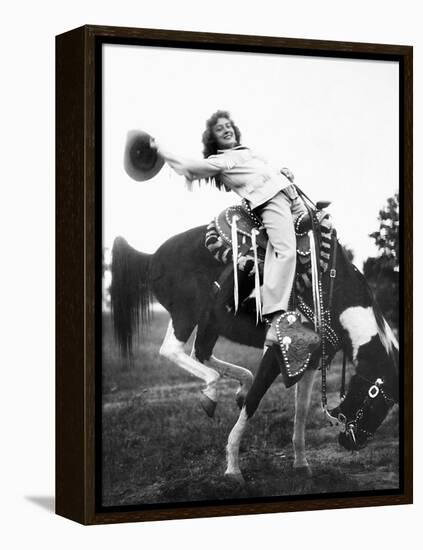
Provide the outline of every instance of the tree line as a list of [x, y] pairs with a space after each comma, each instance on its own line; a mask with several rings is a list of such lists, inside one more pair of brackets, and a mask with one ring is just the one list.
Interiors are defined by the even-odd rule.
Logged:
[[397, 192], [393, 197], [388, 198], [385, 206], [380, 210], [378, 215], [379, 229], [369, 235], [374, 241], [379, 250], [379, 255], [375, 257], [369, 257], [365, 262], [363, 266], [363, 273], [372, 289], [378, 303], [387, 319], [393, 327], [398, 327], [399, 317], [399, 272], [400, 248], [399, 236], [400, 232], [399, 223], [399, 196]]

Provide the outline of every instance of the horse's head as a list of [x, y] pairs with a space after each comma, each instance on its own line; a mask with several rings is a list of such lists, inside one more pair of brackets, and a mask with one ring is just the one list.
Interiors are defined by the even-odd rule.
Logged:
[[384, 349], [382, 342], [376, 338], [358, 352], [356, 374], [351, 378], [346, 396], [339, 406], [330, 411], [330, 415], [335, 418], [342, 427], [342, 431], [339, 435], [339, 442], [346, 450], [358, 450], [366, 446], [386, 417], [390, 409], [398, 400], [398, 382], [396, 348]]
[[339, 442], [346, 450], [358, 450], [364, 448], [373, 437], [375, 433], [386, 417], [390, 409], [395, 402], [395, 398], [391, 394], [385, 387], [384, 379], [378, 378], [373, 381], [366, 379], [359, 375], [355, 375], [351, 379], [348, 392], [345, 398], [338, 407], [330, 411], [330, 415], [338, 420], [343, 429], [339, 435]]

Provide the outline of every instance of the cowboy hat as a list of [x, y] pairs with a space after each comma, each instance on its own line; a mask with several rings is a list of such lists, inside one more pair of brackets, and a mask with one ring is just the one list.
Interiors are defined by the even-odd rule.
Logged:
[[164, 164], [164, 160], [151, 145], [151, 136], [145, 132], [137, 130], [132, 130], [128, 132], [124, 155], [124, 166], [125, 170], [130, 177], [137, 181], [145, 181], [150, 179], [158, 173]]

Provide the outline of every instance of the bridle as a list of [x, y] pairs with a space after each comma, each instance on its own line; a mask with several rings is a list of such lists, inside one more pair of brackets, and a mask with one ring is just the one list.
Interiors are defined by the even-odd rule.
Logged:
[[390, 409], [396, 401], [389, 393], [387, 393], [384, 388], [384, 382], [382, 378], [378, 378], [373, 382], [359, 374], [355, 375], [370, 384], [369, 385], [361, 404], [356, 411], [353, 418], [348, 418], [344, 413], [339, 412], [336, 419], [328, 413], [331, 419], [336, 420], [342, 425], [344, 434], [354, 442], [354, 444], [357, 444], [357, 437], [359, 434], [363, 434], [367, 440], [374, 438], [374, 433], [364, 429], [360, 424], [364, 416], [367, 409], [374, 403], [377, 398], [382, 398]]
[[[316, 332], [319, 334], [321, 342], [320, 347], [320, 354], [321, 386], [322, 396], [321, 401], [323, 410], [327, 415], [327, 370], [329, 366], [327, 351], [327, 344], [331, 332], [332, 338], [332, 344], [335, 350], [339, 344], [338, 338], [331, 327], [331, 315], [334, 285], [337, 272], [336, 268], [337, 254], [337, 236], [336, 229], [332, 227], [331, 246], [330, 252], [331, 262], [329, 273], [328, 298], [325, 312], [325, 306], [323, 296], [323, 286], [319, 255], [321, 234], [320, 233], [320, 224], [317, 215], [317, 207], [311, 199], [297, 186], [295, 186], [298, 194], [302, 199], [311, 222], [311, 231], [309, 231], [310, 245], [310, 257], [312, 273], [312, 281], [313, 309], [306, 307], [302, 311], [308, 318], [313, 320]], [[300, 227], [302, 216], [300, 214], [295, 223], [295, 228], [297, 236], [301, 236]]]
[[[320, 248], [320, 228], [316, 213], [316, 205], [296, 186], [298, 194], [302, 198], [311, 220], [312, 226], [310, 233], [310, 246], [312, 269], [314, 284], [312, 284], [313, 292], [314, 311], [308, 308], [309, 312], [302, 311], [309, 319], [313, 319], [316, 332], [318, 332], [321, 339], [321, 361], [320, 368], [321, 372], [322, 408], [331, 425], [340, 423], [343, 427], [343, 433], [357, 445], [357, 435], [363, 435], [366, 441], [374, 437], [375, 429], [372, 433], [360, 426], [367, 410], [376, 400], [382, 398], [390, 409], [396, 401], [383, 388], [385, 381], [381, 378], [377, 378], [374, 383], [356, 372], [356, 376], [367, 382], [369, 386], [362, 401], [353, 418], [348, 418], [342, 412], [338, 412], [338, 418], [334, 418], [328, 409], [327, 394], [327, 370], [329, 366], [326, 348], [331, 321], [330, 314], [332, 307], [334, 288], [337, 275], [337, 235], [334, 227], [332, 231], [330, 255], [331, 259], [327, 289], [328, 297], [326, 306], [329, 320], [325, 319], [325, 310], [323, 301], [322, 280], [318, 252]], [[344, 350], [341, 386], [341, 399], [344, 400], [345, 396], [346, 362], [346, 355]], [[296, 233], [299, 235], [301, 219], [300, 215], [295, 224]], [[335, 333], [334, 350], [338, 348], [339, 342]], [[315, 271], [313, 274], [313, 264], [315, 264]]]

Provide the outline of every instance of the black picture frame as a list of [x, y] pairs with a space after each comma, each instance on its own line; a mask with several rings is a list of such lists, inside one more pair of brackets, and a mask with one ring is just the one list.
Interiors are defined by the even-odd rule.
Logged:
[[[412, 408], [412, 347], [413, 339], [412, 316], [412, 169], [413, 51], [411, 46], [326, 41], [285, 38], [98, 26], [87, 25], [56, 36], [56, 289], [56, 510], [58, 514], [84, 524], [94, 524], [324, 509], [401, 504], [412, 503]], [[400, 446], [401, 482], [399, 491], [364, 495], [269, 498], [259, 502], [246, 499], [237, 502], [173, 504], [104, 509], [99, 503], [101, 475], [99, 464], [101, 403], [100, 396], [101, 381], [99, 335], [101, 331], [99, 308], [101, 301], [101, 237], [102, 233], [101, 178], [101, 50], [103, 44], [123, 44], [245, 52], [252, 52], [360, 59], [398, 61], [400, 74], [400, 187], [402, 259], [401, 282], [402, 355], [401, 418], [402, 441]]]

